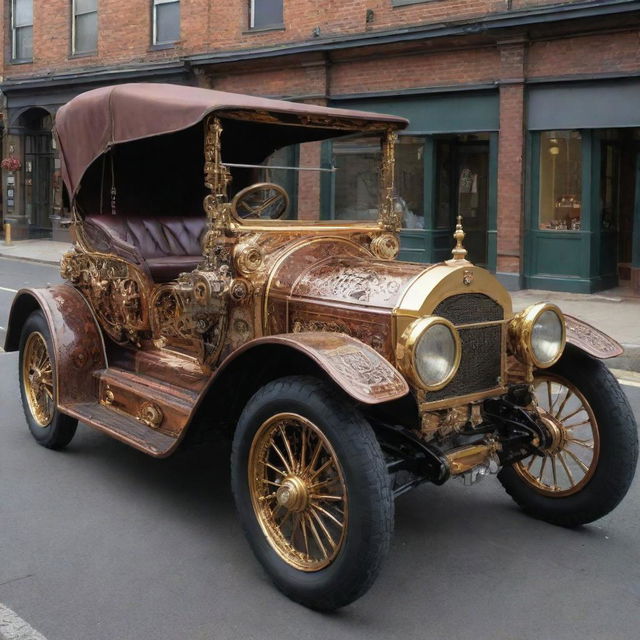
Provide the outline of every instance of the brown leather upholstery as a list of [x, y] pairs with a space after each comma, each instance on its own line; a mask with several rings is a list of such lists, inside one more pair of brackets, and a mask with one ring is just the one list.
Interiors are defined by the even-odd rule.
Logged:
[[181, 273], [193, 270], [202, 259], [201, 238], [205, 230], [206, 220], [204, 216], [173, 217], [129, 217], [121, 215], [92, 215], [85, 218], [85, 231], [97, 250], [108, 250], [116, 253], [139, 264], [148, 271], [155, 282], [166, 282], [174, 279]]

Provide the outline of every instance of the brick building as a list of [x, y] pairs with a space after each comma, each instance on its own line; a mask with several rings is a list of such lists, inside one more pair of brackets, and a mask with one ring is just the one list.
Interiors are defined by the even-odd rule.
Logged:
[[[77, 93], [102, 85], [134, 81], [170, 82], [398, 114], [412, 122], [398, 144], [398, 190], [406, 205], [401, 257], [429, 263], [449, 255], [455, 215], [464, 214], [470, 258], [496, 272], [506, 285], [589, 292], [629, 282], [640, 291], [640, 1], [620, 0], [557, 2], [544, 0], [246, 0], [28, 0], [4, 0], [1, 88], [5, 99], [3, 157], [14, 156], [23, 166], [14, 172], [3, 170], [3, 216], [24, 233], [58, 233], [64, 222], [55, 151], [50, 132], [56, 109]], [[305, 214], [335, 217], [367, 216], [367, 174], [377, 149], [325, 145], [300, 150], [296, 159], [303, 164], [322, 162], [343, 169], [343, 177], [316, 183], [301, 175], [296, 185], [301, 204], [315, 190], [321, 190], [323, 207]]]

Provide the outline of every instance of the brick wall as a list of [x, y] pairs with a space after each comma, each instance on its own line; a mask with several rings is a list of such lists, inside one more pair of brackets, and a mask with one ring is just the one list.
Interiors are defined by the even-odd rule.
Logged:
[[[16, 65], [4, 64], [4, 75], [19, 76], [96, 65], [106, 65], [127, 62], [150, 61], [208, 51], [249, 48], [310, 40], [315, 29], [319, 27], [323, 37], [383, 30], [397, 27], [477, 18], [493, 13], [506, 11], [510, 3], [506, 0], [433, 0], [418, 4], [394, 7], [391, 0], [285, 0], [284, 21], [286, 29], [260, 32], [248, 32], [248, 0], [227, 0], [221, 3], [210, 0], [181, 0], [181, 41], [174, 47], [159, 51], [151, 51], [151, 0], [99, 0], [99, 38], [97, 56], [70, 56], [71, 17], [70, 0], [34, 0], [34, 60], [32, 64]], [[512, 2], [514, 9], [549, 3], [549, 0], [521, 1]], [[373, 10], [373, 22], [366, 23], [367, 10]], [[4, 0], [5, 13], [8, 13], [9, 0]], [[8, 35], [8, 27], [2, 31]]]
[[602, 34], [537, 42], [531, 43], [528, 57], [527, 74], [530, 78], [591, 73], [634, 72], [640, 68], [640, 38], [636, 29], [625, 33]]
[[497, 226], [498, 230], [497, 247], [497, 272], [516, 273], [520, 271], [521, 226], [523, 207], [524, 143], [524, 87], [523, 78], [526, 60], [526, 48], [524, 43], [503, 43], [500, 53], [500, 75], [505, 83], [500, 88], [500, 123], [498, 169], [498, 197]]

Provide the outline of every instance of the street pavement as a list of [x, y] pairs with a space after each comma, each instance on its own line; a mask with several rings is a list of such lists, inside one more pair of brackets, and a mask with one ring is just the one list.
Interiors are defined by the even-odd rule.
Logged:
[[23, 287], [34, 286], [42, 286], [62, 282], [58, 267], [47, 264], [43, 264], [30, 261], [0, 258], [0, 349], [4, 344], [10, 306], [16, 291]]
[[[28, 431], [19, 401], [16, 354], [0, 354], [0, 601], [49, 640], [108, 640], [345, 639], [553, 640], [626, 640], [637, 637], [640, 617], [640, 476], [619, 508], [594, 524], [570, 531], [528, 518], [514, 505], [493, 477], [469, 488], [454, 480], [441, 487], [423, 486], [396, 501], [396, 527], [392, 549], [377, 583], [362, 599], [335, 614], [319, 614], [292, 603], [272, 586], [246, 545], [236, 518], [229, 487], [228, 452], [220, 443], [180, 452], [166, 460], [155, 460], [83, 425], [66, 451], [54, 453], [36, 445]], [[13, 290], [27, 282], [56, 282], [56, 272], [37, 265], [7, 265], [0, 260], [0, 286]], [[636, 415], [640, 419], [640, 386], [625, 386]], [[0, 325], [5, 326], [10, 295], [0, 292]]]

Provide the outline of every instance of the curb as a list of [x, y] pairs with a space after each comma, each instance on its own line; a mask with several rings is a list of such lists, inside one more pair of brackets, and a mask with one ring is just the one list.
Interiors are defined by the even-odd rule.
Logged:
[[634, 345], [622, 345], [624, 349], [624, 354], [617, 357], [605, 360], [605, 362], [609, 368], [635, 372], [640, 374], [640, 346]]
[[29, 257], [18, 255], [11, 255], [6, 253], [0, 252], [0, 258], [3, 258], [28, 262], [50, 266], [57, 266], [61, 263], [59, 259], [53, 260], [47, 260]]

